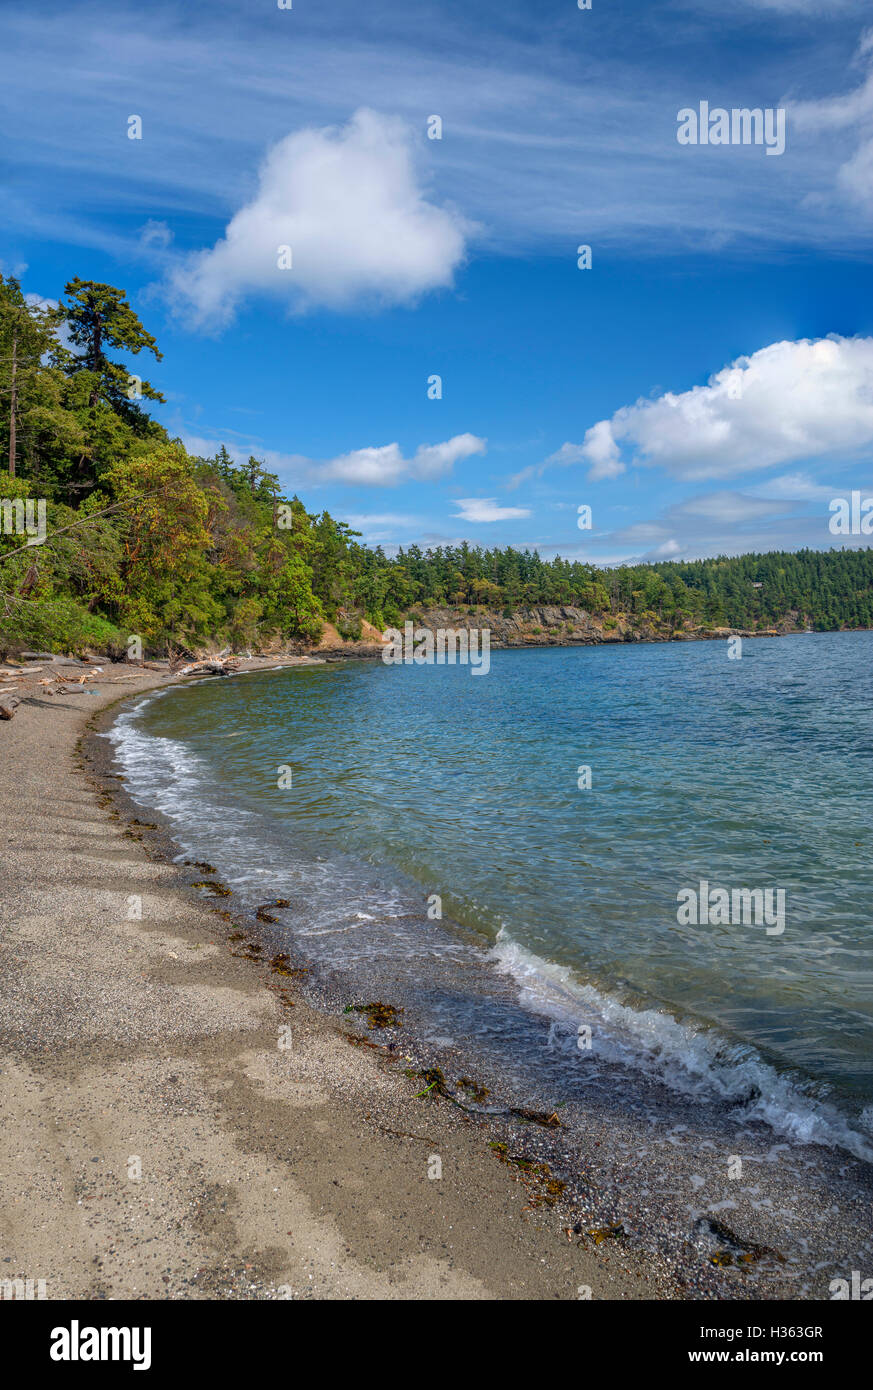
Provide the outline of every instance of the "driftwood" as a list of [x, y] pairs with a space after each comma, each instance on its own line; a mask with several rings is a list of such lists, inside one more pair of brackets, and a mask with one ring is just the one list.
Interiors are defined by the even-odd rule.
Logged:
[[239, 668], [239, 662], [233, 659], [215, 658], [210, 658], [192, 662], [180, 667], [171, 664], [171, 673], [178, 676], [199, 675], [228, 675]]
[[17, 697], [13, 696], [0, 702], [0, 719], [5, 720], [12, 720], [16, 709], [20, 702]]

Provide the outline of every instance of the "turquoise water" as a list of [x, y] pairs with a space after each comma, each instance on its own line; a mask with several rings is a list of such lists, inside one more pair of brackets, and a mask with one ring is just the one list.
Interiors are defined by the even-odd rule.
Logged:
[[[572, 1018], [575, 1000], [596, 1011], [624, 1048], [670, 1052], [668, 1070], [698, 1072], [713, 1059], [694, 1042], [711, 1027], [741, 1069], [752, 1055], [818, 1097], [830, 1088], [857, 1118], [873, 1097], [871, 954], [873, 782], [872, 633], [745, 641], [741, 660], [729, 660], [725, 642], [495, 651], [487, 677], [460, 666], [388, 666], [373, 661], [292, 669], [170, 690], [123, 717], [115, 735], [133, 793], [170, 816], [184, 843], [218, 864], [225, 881], [259, 902], [281, 887], [295, 901], [290, 924], [333, 964], [380, 954], [425, 977], [433, 954], [469, 951], [469, 939], [434, 935], [424, 912], [427, 895], [440, 895], [444, 921], [470, 928], [538, 1010]], [[774, 888], [785, 893], [784, 931], [768, 935], [763, 924], [680, 925], [676, 895], [704, 881], [729, 888]], [[292, 768], [292, 787], [276, 786], [281, 765]], [[591, 767], [591, 789], [578, 787], [580, 766]]]

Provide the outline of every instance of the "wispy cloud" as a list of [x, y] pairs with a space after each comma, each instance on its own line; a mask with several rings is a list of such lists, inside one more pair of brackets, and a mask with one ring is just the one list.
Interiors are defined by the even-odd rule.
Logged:
[[[666, 21], [659, 7], [636, 7], [634, 46], [599, 27], [596, 50], [589, 44], [591, 17], [570, 6], [544, 26], [540, 6], [501, 6], [499, 23], [477, 7], [451, 6], [408, 14], [404, 6], [373, 8], [339, 0], [326, 8], [300, 6], [289, 12], [243, 3], [150, 6], [147, 26], [137, 5], [73, 2], [64, 9], [69, 23], [47, 25], [38, 9], [5, 16], [0, 105], [21, 134], [5, 153], [14, 166], [16, 193], [4, 210], [14, 229], [135, 255], [138, 237], [123, 221], [141, 220], [143, 205], [158, 209], [183, 247], [213, 246], [198, 291], [208, 308], [213, 275], [235, 287], [251, 273], [219, 233], [259, 198], [252, 177], [263, 152], [289, 133], [345, 124], [359, 106], [395, 113], [423, 136], [427, 117], [435, 109], [444, 119], [444, 139], [427, 143], [428, 202], [445, 212], [450, 202], [481, 227], [488, 246], [512, 250], [545, 246], [571, 257], [579, 240], [702, 249], [734, 240], [775, 245], [868, 244], [873, 229], [867, 218], [840, 223], [812, 201], [797, 218], [796, 207], [833, 176], [833, 147], [816, 118], [797, 122], [785, 161], [749, 159], [750, 150], [721, 150], [718, 158], [687, 159], [676, 143], [676, 111], [694, 97], [687, 78], [700, 56], [700, 25], [675, 26], [669, 46], [656, 43]], [[752, 25], [756, 41], [719, 52], [719, 81], [745, 100], [745, 92], [805, 95], [806, 62], [814, 55], [817, 81], [838, 84], [845, 62], [840, 38], [828, 32], [828, 48], [803, 20], [807, 7], [785, 5], [785, 18], [803, 25], [795, 48], [759, 43], [761, 18], [775, 13], [760, 2], [731, 13], [734, 26]], [[131, 111], [143, 116], [143, 141], [126, 139], [126, 117]], [[725, 178], [725, 168], [741, 169], [742, 177]], [[107, 229], [109, 211], [123, 224]]]
[[848, 200], [873, 213], [873, 28], [863, 34], [855, 56], [856, 65], [866, 69], [866, 74], [860, 83], [843, 95], [804, 101], [796, 101], [791, 108], [791, 119], [799, 132], [825, 137], [833, 145], [834, 132], [847, 132], [856, 147], [836, 168], [836, 190]]
[[532, 513], [526, 508], [499, 506], [495, 498], [454, 499], [458, 510], [454, 515], [465, 521], [473, 523], [490, 523], [528, 517]]

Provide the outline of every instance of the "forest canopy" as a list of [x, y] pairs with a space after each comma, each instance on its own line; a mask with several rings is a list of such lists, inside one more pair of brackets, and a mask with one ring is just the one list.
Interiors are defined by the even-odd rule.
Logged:
[[[222, 445], [213, 457], [193, 456], [146, 412], [143, 401], [164, 399], [139, 373], [140, 353], [160, 359], [159, 349], [119, 288], [74, 278], [57, 307], [27, 300], [15, 278], [0, 278], [0, 442], [4, 451], [0, 496], [4, 503], [0, 536], [0, 650], [22, 645], [123, 652], [129, 633], [154, 652], [191, 651], [221, 642], [239, 649], [274, 641], [307, 643], [318, 639], [326, 622], [335, 623], [343, 637], [357, 637], [363, 618], [381, 629], [429, 607], [482, 608], [507, 614], [541, 605], [572, 605], [608, 618], [625, 617], [657, 634], [701, 625], [767, 628], [787, 620], [824, 630], [873, 627], [873, 549], [784, 552], [608, 568], [563, 559], [543, 560], [536, 551], [449, 545], [423, 551], [414, 545], [390, 555], [360, 543], [359, 534], [326, 512], [309, 512], [256, 457], [236, 462]], [[46, 540], [28, 545], [16, 499], [45, 499]]]

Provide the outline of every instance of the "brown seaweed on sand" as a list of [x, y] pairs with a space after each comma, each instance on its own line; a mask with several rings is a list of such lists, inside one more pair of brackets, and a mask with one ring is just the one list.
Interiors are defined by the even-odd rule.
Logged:
[[402, 1023], [400, 1016], [404, 1011], [400, 1008], [378, 1001], [373, 1001], [367, 1004], [347, 1005], [344, 1012], [352, 1011], [365, 1014], [371, 1029], [401, 1027]]
[[711, 1217], [699, 1218], [695, 1225], [695, 1235], [717, 1240], [721, 1246], [710, 1255], [710, 1262], [718, 1267], [735, 1266], [742, 1269], [750, 1266], [765, 1258], [774, 1260], [780, 1264], [785, 1264], [784, 1256], [769, 1247], [745, 1240], [719, 1221]]
[[566, 1183], [554, 1177], [550, 1167], [547, 1163], [529, 1158], [525, 1155], [511, 1154], [505, 1142], [493, 1141], [488, 1145], [502, 1163], [513, 1168], [518, 1178], [528, 1190], [529, 1197], [528, 1206], [532, 1208], [543, 1206], [554, 1206], [566, 1190]]
[[[441, 1096], [468, 1113], [475, 1114], [483, 1113], [478, 1109], [476, 1104], [470, 1104], [458, 1098], [457, 1094], [450, 1090], [442, 1071], [435, 1067], [412, 1074], [425, 1080], [427, 1084], [423, 1091], [416, 1093], [415, 1098], [419, 1098], [431, 1092]], [[556, 1111], [544, 1112], [521, 1107], [510, 1107], [491, 1108], [487, 1113], [495, 1115], [508, 1115], [522, 1120], [528, 1123], [536, 1123], [549, 1128], [559, 1128], [561, 1123]], [[490, 1093], [488, 1089], [467, 1077], [462, 1077], [456, 1085], [476, 1102], [483, 1103]]]
[[458, 1088], [464, 1091], [477, 1103], [482, 1104], [490, 1094], [489, 1089], [468, 1076], [463, 1076], [457, 1081]]
[[308, 967], [296, 967], [291, 965], [289, 956], [285, 953], [278, 953], [270, 959], [270, 966], [274, 973], [284, 976], [293, 978], [301, 976], [308, 973]]
[[344, 1032], [340, 1034], [353, 1046], [366, 1048], [379, 1054], [384, 1060], [394, 1063], [400, 1060], [400, 1053], [393, 1050], [394, 1045], [386, 1046], [375, 1042], [368, 1038], [354, 1033]]
[[522, 1107], [510, 1107], [508, 1113], [529, 1123], [535, 1123], [544, 1127], [553, 1128], [561, 1127], [561, 1120], [555, 1111], [549, 1112], [544, 1112]]

